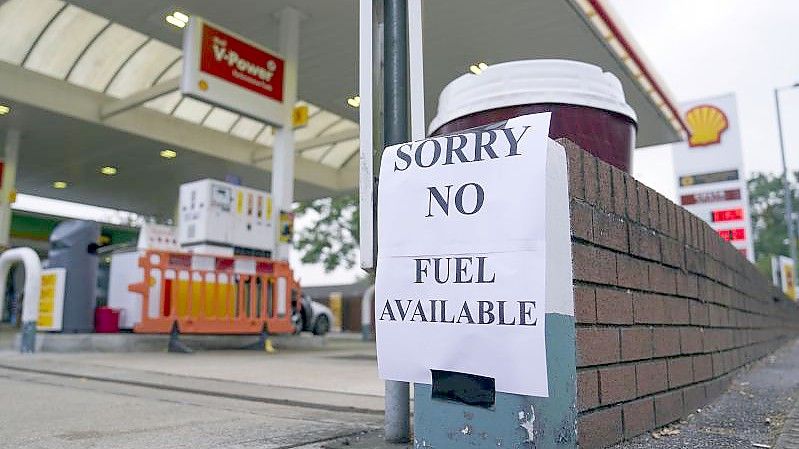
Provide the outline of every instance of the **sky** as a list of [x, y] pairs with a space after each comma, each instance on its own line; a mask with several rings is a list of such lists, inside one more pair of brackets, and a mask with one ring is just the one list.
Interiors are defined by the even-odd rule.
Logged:
[[[745, 169], [747, 173], [758, 172], [781, 173], [774, 95], [774, 87], [789, 86], [799, 81], [799, 0], [763, 0], [755, 2], [739, 0], [605, 0], [613, 9], [654, 70], [671, 92], [674, 101], [679, 102], [732, 93], [737, 97]], [[673, 200], [675, 194], [670, 144], [635, 150], [633, 161], [633, 175]], [[787, 162], [791, 171], [799, 168], [799, 88], [782, 91], [780, 95]], [[359, 268], [337, 270], [326, 274], [321, 267], [301, 264], [297, 252], [292, 251], [291, 262], [304, 286], [351, 283], [363, 274]], [[65, 215], [118, 223], [139, 218], [120, 211], [62, 204], [57, 209]], [[42, 211], [53, 210], [51, 205], [37, 198], [20, 195], [15, 208]], [[295, 223], [297, 229], [306, 226], [311, 216]]]
[[[756, 2], [739, 0], [608, 0], [656, 72], [670, 90], [676, 103], [733, 92], [737, 99], [745, 168], [747, 173], [758, 172], [781, 173], [778, 133], [775, 108], [774, 89], [799, 82], [799, 2], [792, 0], [764, 0]], [[671, 154], [670, 145], [638, 149], [634, 156], [634, 175], [645, 183], [674, 199], [674, 182], [671, 176]], [[787, 163], [791, 171], [799, 168], [799, 88], [782, 91], [780, 95]]]
[[[675, 103], [730, 93], [736, 94], [746, 172], [782, 173], [773, 88], [799, 83], [799, 0], [763, 0], [755, 2], [739, 0], [606, 0], [615, 11], [654, 69], [670, 91]], [[673, 200], [675, 196], [671, 145], [664, 145], [635, 150], [632, 175]], [[787, 163], [791, 171], [799, 168], [799, 87], [780, 94]], [[304, 265], [299, 270], [306, 285], [349, 283], [361, 275], [360, 269], [340, 270], [326, 275], [321, 268]], [[300, 261], [296, 255], [292, 263]]]

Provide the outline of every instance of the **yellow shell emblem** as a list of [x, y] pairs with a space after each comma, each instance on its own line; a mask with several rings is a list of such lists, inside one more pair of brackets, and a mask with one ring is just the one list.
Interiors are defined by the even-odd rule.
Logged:
[[692, 147], [708, 145], [719, 143], [721, 139], [721, 135], [728, 127], [728, 121], [726, 116], [723, 111], [716, 107], [711, 105], [701, 105], [690, 109], [685, 115], [685, 121], [690, 131], [689, 144]]

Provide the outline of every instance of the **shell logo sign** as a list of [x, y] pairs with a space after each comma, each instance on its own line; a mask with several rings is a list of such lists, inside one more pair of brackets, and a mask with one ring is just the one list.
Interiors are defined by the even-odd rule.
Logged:
[[729, 126], [728, 119], [722, 110], [712, 105], [701, 105], [692, 108], [685, 113], [685, 121], [690, 131], [689, 146], [693, 147], [711, 145], [721, 142], [721, 135]]

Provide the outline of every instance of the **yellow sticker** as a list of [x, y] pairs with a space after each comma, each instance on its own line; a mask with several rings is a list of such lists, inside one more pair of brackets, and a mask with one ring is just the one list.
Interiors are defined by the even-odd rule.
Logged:
[[243, 210], [243, 192], [238, 190], [237, 195], [237, 205], [236, 209], [238, 214], [242, 214]]
[[309, 120], [309, 109], [307, 105], [298, 105], [293, 108], [292, 113], [292, 122], [294, 129], [303, 127], [307, 125]]
[[39, 313], [37, 321], [37, 326], [48, 328], [53, 326], [53, 314], [55, 303], [55, 294], [57, 275], [54, 273], [48, 273], [41, 276], [41, 285], [39, 305]]

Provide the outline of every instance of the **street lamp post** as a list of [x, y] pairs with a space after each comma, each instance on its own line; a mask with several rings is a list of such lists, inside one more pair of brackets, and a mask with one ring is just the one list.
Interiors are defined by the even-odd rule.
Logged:
[[792, 84], [794, 85], [774, 89], [777, 117], [781, 157], [783, 171], [782, 175], [785, 203], [785, 217], [788, 235], [790, 256], [794, 264], [794, 279], [796, 276], [797, 247], [796, 234], [793, 219], [792, 202], [793, 198], [790, 187], [787, 168], [781, 119], [779, 93], [782, 90], [799, 87], [799, 83]]

